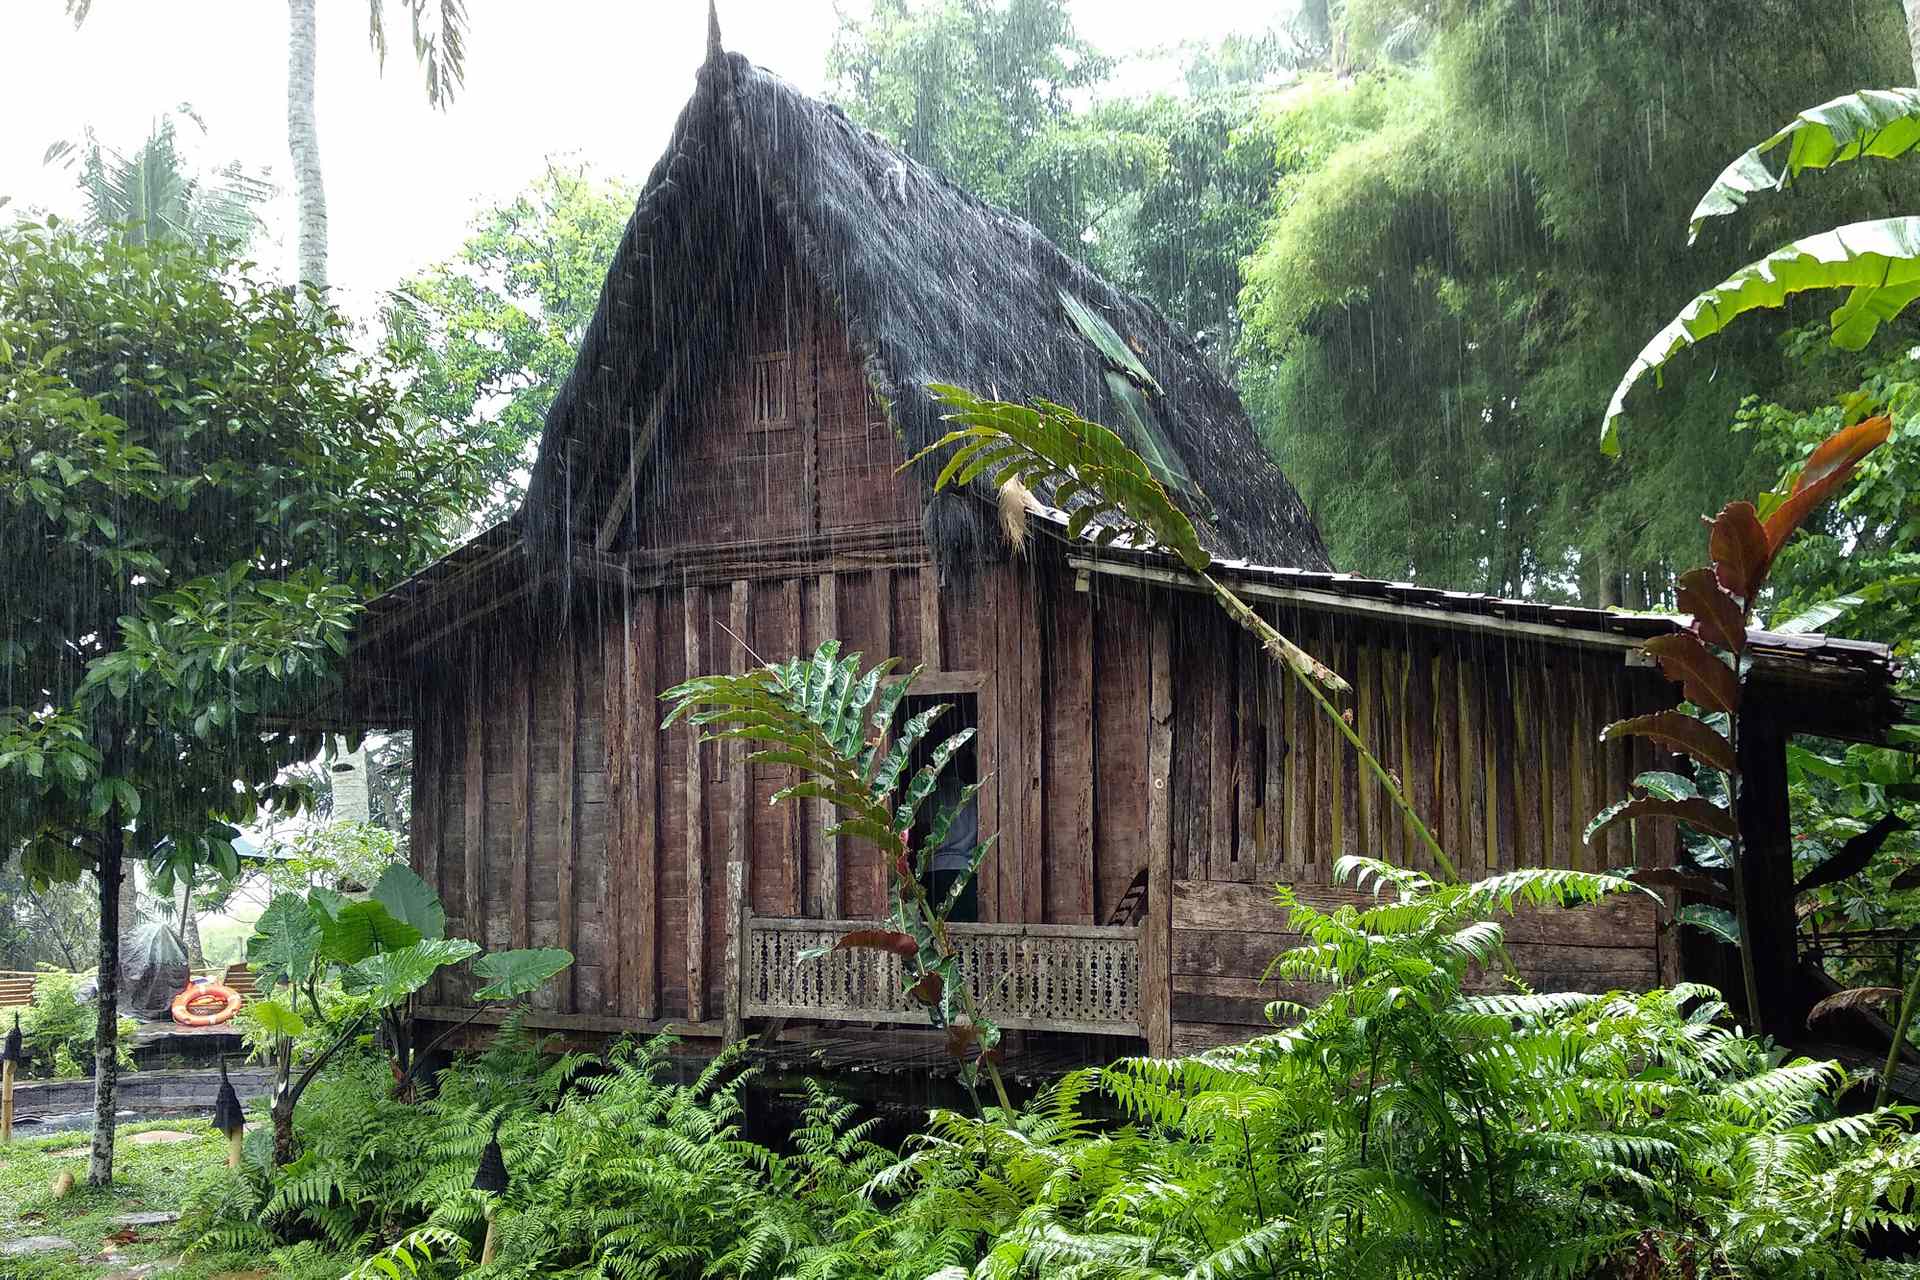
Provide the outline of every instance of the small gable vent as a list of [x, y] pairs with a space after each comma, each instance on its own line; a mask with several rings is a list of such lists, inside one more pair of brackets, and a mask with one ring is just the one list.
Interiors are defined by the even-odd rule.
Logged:
[[792, 416], [792, 393], [791, 364], [788, 353], [780, 352], [755, 357], [752, 363], [750, 412], [752, 423], [759, 425], [785, 424]]

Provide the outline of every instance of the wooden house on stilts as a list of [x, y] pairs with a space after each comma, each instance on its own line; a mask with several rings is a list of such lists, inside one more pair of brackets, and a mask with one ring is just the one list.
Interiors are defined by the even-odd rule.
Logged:
[[[1118, 428], [1170, 473], [1231, 585], [1354, 685], [1351, 715], [1463, 868], [1671, 866], [1674, 828], [1616, 829], [1590, 849], [1581, 830], [1653, 757], [1645, 744], [1600, 744], [1601, 724], [1676, 699], [1633, 647], [1673, 622], [1436, 591], [1334, 574], [1319, 533], [1214, 363], [1149, 305], [1096, 278], [1020, 219], [988, 206], [762, 69], [716, 47], [624, 234], [573, 371], [552, 406], [522, 510], [371, 605], [357, 635], [343, 716], [414, 735], [412, 863], [446, 901], [450, 929], [490, 946], [564, 945], [578, 963], [537, 998], [531, 1025], [600, 1033], [665, 1027], [716, 1039], [773, 1025], [924, 1024], [896, 989], [841, 956], [797, 965], [795, 953], [885, 909], [884, 872], [872, 847], [822, 836], [825, 814], [767, 799], [790, 778], [661, 722], [658, 693], [687, 677], [809, 650], [825, 638], [925, 667], [919, 687], [979, 729], [980, 830], [999, 839], [979, 878], [977, 921], [961, 930], [976, 985], [1008, 1028], [1124, 1036], [1162, 1053], [1252, 1033], [1280, 987], [1262, 974], [1290, 939], [1270, 887], [1284, 881], [1310, 902], [1348, 899], [1330, 868], [1346, 852], [1423, 865], [1423, 852], [1340, 738], [1168, 558], [1077, 543], [1044, 511], [1016, 554], [988, 494], [931, 494], [931, 471], [899, 468], [945, 429], [926, 384], [948, 382], [1012, 400], [1044, 395]], [[1583, 912], [1523, 917], [1509, 931], [1520, 972], [1542, 984], [1588, 989], [1647, 985], [1676, 972], [1675, 938], [1649, 897]], [[1777, 757], [1786, 732], [1854, 722], [1885, 688], [1885, 651], [1800, 637], [1755, 646], [1759, 669], [1801, 718], [1752, 750]], [[428, 1017], [464, 1017], [471, 983], [451, 973], [429, 993]], [[1127, 377], [1130, 359], [1151, 371], [1151, 393]]]

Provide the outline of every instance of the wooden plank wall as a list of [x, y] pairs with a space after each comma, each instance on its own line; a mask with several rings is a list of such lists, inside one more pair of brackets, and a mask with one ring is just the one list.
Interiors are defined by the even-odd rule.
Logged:
[[[1619, 652], [1324, 612], [1268, 608], [1269, 620], [1341, 673], [1354, 688], [1345, 705], [1356, 729], [1403, 785], [1424, 821], [1463, 875], [1475, 878], [1528, 865], [1600, 869], [1672, 865], [1676, 849], [1670, 823], [1611, 830], [1590, 847], [1581, 838], [1588, 820], [1655, 759], [1645, 746], [1598, 742], [1600, 725], [1674, 701], [1662, 680], [1625, 665]], [[1264, 1023], [1262, 1009], [1281, 989], [1261, 978], [1273, 956], [1295, 943], [1281, 912], [1267, 904], [1277, 881], [1337, 902], [1332, 863], [1342, 854], [1364, 854], [1430, 872], [1438, 870], [1427, 847], [1345, 740], [1292, 681], [1279, 675], [1245, 634], [1203, 608], [1188, 608], [1175, 617], [1170, 854], [1173, 884], [1170, 956], [1174, 1046], [1218, 1042]], [[1552, 925], [1519, 925], [1511, 934], [1516, 964], [1531, 981], [1571, 989], [1651, 984], [1672, 946], [1658, 944], [1650, 900]]]

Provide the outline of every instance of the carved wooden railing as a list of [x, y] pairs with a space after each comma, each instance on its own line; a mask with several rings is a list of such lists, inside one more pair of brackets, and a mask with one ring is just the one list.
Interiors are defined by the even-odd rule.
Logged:
[[[949, 926], [959, 954], [959, 968], [987, 1016], [1006, 1028], [1127, 1035], [1143, 1035], [1139, 928], [1054, 925], [956, 924]], [[874, 950], [844, 950], [805, 960], [798, 958], [809, 949], [831, 947], [846, 931], [887, 927], [877, 922], [753, 917], [747, 923], [747, 947], [744, 959], [745, 1015], [845, 1021], [925, 1023], [928, 1012], [903, 992], [903, 961], [898, 955]]]

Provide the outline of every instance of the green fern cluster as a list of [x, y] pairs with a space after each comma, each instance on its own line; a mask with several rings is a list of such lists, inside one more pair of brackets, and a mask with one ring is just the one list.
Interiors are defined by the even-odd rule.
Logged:
[[[1673, 1273], [1778, 1277], [1859, 1275], [1868, 1227], [1910, 1227], [1920, 1153], [1903, 1109], [1843, 1116], [1835, 1100], [1849, 1082], [1833, 1064], [1791, 1060], [1731, 1027], [1716, 993], [1700, 986], [1636, 995], [1473, 991], [1475, 977], [1502, 968], [1502, 929], [1487, 916], [1519, 905], [1572, 905], [1630, 889], [1623, 880], [1568, 871], [1515, 872], [1467, 885], [1447, 885], [1370, 860], [1348, 859], [1341, 869], [1380, 888], [1379, 905], [1322, 912], [1292, 901], [1292, 924], [1306, 943], [1275, 963], [1280, 976], [1327, 988], [1317, 1005], [1277, 1005], [1278, 1030], [1248, 1044], [1176, 1060], [1133, 1059], [1085, 1076], [1134, 1121], [1116, 1133], [1062, 1124], [1056, 1150], [1021, 1149], [963, 1187], [957, 1202], [972, 1204], [1010, 1178], [1006, 1202], [1027, 1202], [984, 1251], [974, 1275], [1113, 1277], [1577, 1277], [1622, 1274], [1637, 1259], [1685, 1263]], [[933, 1174], [917, 1196], [954, 1197]], [[986, 1153], [993, 1144], [975, 1136], [960, 1147]], [[928, 1143], [903, 1169], [940, 1150]]]

